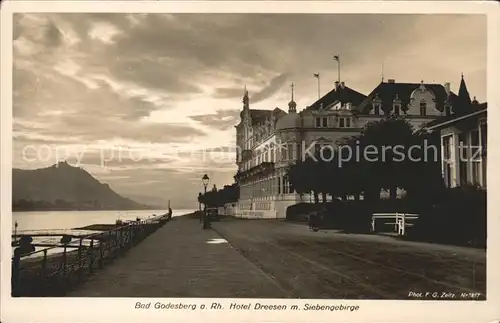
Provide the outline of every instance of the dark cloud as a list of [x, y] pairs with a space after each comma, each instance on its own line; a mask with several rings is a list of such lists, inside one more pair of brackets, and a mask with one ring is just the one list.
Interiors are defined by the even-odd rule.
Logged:
[[[14, 14], [14, 53], [13, 98], [15, 165], [23, 164], [15, 156], [19, 156], [23, 147], [29, 144], [49, 144], [108, 142], [119, 140], [140, 143], [172, 143], [204, 145], [210, 147], [229, 145], [231, 129], [238, 121], [244, 85], [250, 89], [251, 102], [266, 105], [269, 98], [289, 101], [289, 91], [282, 86], [292, 81], [297, 84], [297, 98], [309, 102], [316, 98], [317, 89], [313, 73], [322, 73], [322, 92], [329, 90], [337, 76], [337, 66], [332, 55], [340, 54], [342, 78], [350, 86], [362, 92], [369, 92], [379, 82], [383, 60], [385, 77], [405, 81], [434, 80], [456, 84], [462, 71], [466, 74], [469, 90], [481, 100], [485, 99], [486, 69], [486, 22], [485, 17], [470, 15], [238, 14], [158, 14], [76, 13], [44, 14]], [[231, 161], [220, 163], [190, 158], [187, 162], [175, 160], [146, 163], [124, 164], [109, 171], [110, 182], [115, 175], [125, 174], [130, 178], [114, 182], [118, 191], [157, 194], [182, 199], [187, 192], [199, 190], [199, 175], [214, 170], [210, 175], [219, 186], [231, 182], [235, 164]], [[157, 184], [158, 178], [168, 180], [172, 185]], [[88, 159], [87, 164], [90, 168], [97, 161]], [[95, 169], [93, 174], [98, 176], [100, 169]]]
[[252, 103], [257, 103], [264, 100], [268, 98], [274, 94], [279, 90], [280, 90], [287, 80], [288, 78], [288, 73], [284, 73], [279, 75], [272, 79], [268, 85], [258, 92], [252, 95], [250, 99]]
[[242, 88], [216, 88], [214, 91], [213, 97], [216, 98], [236, 98], [243, 97], [244, 91]]
[[200, 115], [191, 116], [190, 118], [201, 123], [208, 125], [213, 128], [219, 129], [220, 130], [224, 130], [232, 127], [238, 123], [239, 118], [240, 110], [219, 110], [215, 112], [217, 113]]

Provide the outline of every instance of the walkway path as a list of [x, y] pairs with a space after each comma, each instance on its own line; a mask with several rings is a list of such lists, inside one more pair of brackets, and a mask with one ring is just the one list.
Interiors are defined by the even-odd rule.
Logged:
[[213, 230], [202, 230], [199, 220], [180, 216], [174, 219], [131, 250], [124, 256], [91, 277], [89, 281], [67, 296], [90, 297], [94, 296], [115, 297], [162, 297], [297, 298], [348, 299], [420, 299], [410, 296], [421, 293], [428, 295], [441, 292], [454, 293], [459, 300], [463, 292], [467, 299], [484, 299], [486, 290], [486, 256], [484, 250], [396, 240], [392, 238], [369, 235], [347, 234], [331, 231], [311, 232], [306, 226], [292, 224], [277, 220], [249, 220], [227, 219], [213, 223]]
[[90, 278], [88, 282], [67, 295], [77, 297], [244, 297], [251, 298], [256, 297], [263, 298], [286, 297], [286, 292], [270, 277], [246, 259], [228, 243], [219, 243], [224, 241], [214, 230], [202, 230], [198, 220], [184, 217], [179, 217], [174, 219], [138, 245], [130, 250], [127, 254]]
[[306, 298], [391, 299], [416, 299], [410, 294], [427, 293], [431, 294], [443, 292], [454, 293], [457, 299], [464, 293], [475, 299], [484, 299], [486, 290], [486, 255], [484, 250], [469, 248], [398, 240], [391, 237], [373, 235], [351, 234], [322, 230], [315, 232], [309, 231], [306, 225], [298, 225], [278, 220], [254, 220], [226, 219], [213, 225], [214, 230], [226, 239], [249, 260], [275, 279], [283, 289], [287, 290], [296, 297]]

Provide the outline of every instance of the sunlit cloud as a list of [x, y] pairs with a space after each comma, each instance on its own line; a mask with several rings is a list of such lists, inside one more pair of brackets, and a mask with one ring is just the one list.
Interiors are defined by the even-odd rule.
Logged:
[[[196, 205], [195, 195], [200, 189], [199, 178], [206, 172], [219, 187], [232, 182], [236, 167], [234, 160], [235, 126], [239, 121], [244, 87], [250, 91], [251, 108], [271, 110], [278, 107], [286, 111], [291, 96], [290, 83], [295, 83], [295, 98], [299, 111], [317, 99], [317, 84], [312, 73], [321, 73], [321, 93], [325, 93], [332, 88], [338, 74], [332, 52], [342, 56], [342, 77], [347, 85], [364, 93], [370, 92], [380, 81], [382, 75], [402, 82], [450, 82], [453, 90], [457, 90], [460, 74], [464, 73], [472, 96], [484, 101], [486, 94], [486, 23], [484, 17], [469, 15], [415, 15], [197, 14], [42, 14], [35, 13], [14, 15], [14, 61], [13, 96], [14, 166], [31, 169], [48, 166], [64, 158], [88, 171], [120, 193], [131, 195], [147, 195], [181, 201], [187, 205]], [[46, 154], [45, 158], [35, 158], [42, 149]]]

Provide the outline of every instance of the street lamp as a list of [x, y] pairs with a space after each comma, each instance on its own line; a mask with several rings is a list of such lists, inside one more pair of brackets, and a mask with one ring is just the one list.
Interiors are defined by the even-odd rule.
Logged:
[[17, 233], [18, 223], [19, 222], [15, 221], [15, 225], [14, 236], [14, 241], [17, 241]]
[[201, 211], [201, 206], [202, 194], [200, 191], [198, 196], [199, 208], [200, 213]]
[[210, 180], [207, 174], [203, 174], [205, 175], [202, 178], [202, 183], [204, 187], [204, 212], [202, 216], [205, 221], [204, 222], [204, 228], [206, 225], [206, 209], [207, 197], [206, 195], [207, 191], [207, 187], [209, 183], [209, 179]]
[[204, 174], [203, 178], [202, 176], [202, 182], [204, 187], [204, 191], [206, 194], [206, 190], [209, 183], [209, 179], [210, 180], [207, 174]]

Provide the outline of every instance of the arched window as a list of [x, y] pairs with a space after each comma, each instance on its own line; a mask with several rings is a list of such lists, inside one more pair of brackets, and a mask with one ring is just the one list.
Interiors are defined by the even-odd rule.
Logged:
[[427, 104], [423, 99], [420, 103], [420, 115], [424, 116], [425, 114], [426, 116], [426, 112]]

